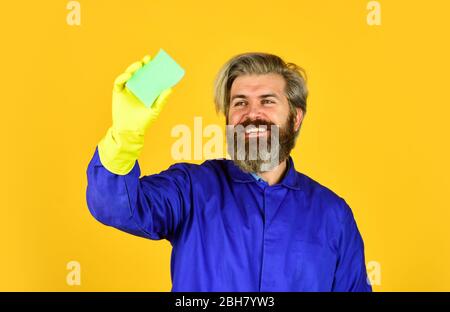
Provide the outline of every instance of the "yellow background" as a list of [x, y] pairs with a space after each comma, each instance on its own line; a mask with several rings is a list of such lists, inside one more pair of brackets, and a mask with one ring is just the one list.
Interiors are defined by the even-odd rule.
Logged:
[[[215, 123], [223, 125], [225, 119], [215, 114], [212, 99], [212, 82], [220, 66], [234, 54], [251, 51], [272, 52], [305, 68], [309, 77], [310, 94], [307, 113], [297, 145], [293, 154], [297, 169], [327, 186], [346, 199], [353, 210], [366, 246], [366, 261], [378, 261], [381, 265], [381, 286], [374, 286], [374, 291], [450, 291], [450, 219], [449, 140], [450, 127], [449, 74], [449, 1], [381, 1], [382, 26], [368, 26], [366, 0], [254, 1], [137, 1], [81, 0], [81, 26], [68, 26], [66, 0], [10, 2], [2, 3], [0, 9], [1, 48], [0, 181], [0, 291], [92, 291], [115, 290], [170, 291], [170, 244], [166, 241], [149, 241], [100, 225], [89, 213], [85, 201], [86, 169], [96, 145], [111, 124], [111, 92], [113, 80], [131, 63], [148, 53], [153, 54], [162, 47], [185, 68], [186, 74], [159, 118], [149, 131], [140, 162], [143, 174], [157, 173], [172, 164], [170, 149], [175, 139], [169, 135], [174, 125], [185, 124], [192, 128], [194, 116], [203, 116], [203, 126]], [[81, 286], [68, 286], [66, 264], [72, 259], [81, 263]]]

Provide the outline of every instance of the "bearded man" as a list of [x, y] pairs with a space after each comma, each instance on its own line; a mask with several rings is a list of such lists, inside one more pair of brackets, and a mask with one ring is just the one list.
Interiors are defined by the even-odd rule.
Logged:
[[165, 90], [150, 108], [145, 107], [124, 85], [150, 58], [133, 64], [115, 80], [113, 95], [113, 124], [99, 144], [88, 167], [87, 205], [92, 215], [102, 223], [132, 234], [154, 240], [167, 239], [172, 245], [171, 267], [172, 291], [371, 291], [366, 272], [363, 241], [351, 210], [344, 199], [308, 176], [297, 171], [290, 153], [294, 147], [306, 112], [308, 92], [304, 70], [293, 63], [287, 63], [276, 55], [265, 53], [244, 53], [231, 58], [218, 73], [215, 83], [215, 102], [217, 111], [225, 115], [226, 120], [228, 151], [232, 159], [211, 159], [200, 164], [178, 163], [159, 173], [141, 177], [138, 159], [142, 146], [145, 131], [164, 106], [172, 88]]

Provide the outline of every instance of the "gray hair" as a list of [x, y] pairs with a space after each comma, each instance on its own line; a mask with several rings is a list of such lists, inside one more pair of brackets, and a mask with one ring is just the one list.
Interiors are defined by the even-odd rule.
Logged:
[[305, 70], [293, 63], [286, 63], [279, 57], [275, 55], [266, 53], [244, 53], [235, 56], [228, 61], [221, 69], [218, 74], [214, 83], [214, 99], [216, 112], [221, 112], [227, 116], [230, 103], [230, 90], [233, 82], [238, 76], [255, 74], [257, 75], [273, 73], [281, 75], [285, 79], [286, 85], [285, 90], [285, 94], [290, 105], [291, 112], [296, 114], [295, 108], [300, 108], [304, 115], [306, 111], [308, 91], [306, 83], [307, 79]]

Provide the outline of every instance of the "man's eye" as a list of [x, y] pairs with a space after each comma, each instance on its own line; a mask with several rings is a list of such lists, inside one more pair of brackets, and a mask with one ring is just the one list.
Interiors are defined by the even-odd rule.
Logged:
[[265, 104], [270, 104], [275, 102], [271, 100], [270, 100], [263, 100], [262, 103]]
[[246, 104], [242, 101], [238, 101], [240, 102], [235, 102], [234, 106], [240, 106], [244, 104]]

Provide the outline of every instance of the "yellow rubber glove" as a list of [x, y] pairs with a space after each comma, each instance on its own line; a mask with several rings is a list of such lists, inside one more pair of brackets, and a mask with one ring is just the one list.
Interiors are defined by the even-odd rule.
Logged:
[[111, 172], [120, 175], [127, 175], [132, 169], [141, 152], [144, 142], [144, 135], [146, 130], [149, 126], [157, 117], [163, 108], [166, 102], [168, 97], [172, 92], [172, 88], [168, 88], [160, 94], [151, 107], [147, 107], [125, 87], [125, 83], [132, 77], [134, 73], [151, 60], [151, 56], [145, 56], [142, 61], [136, 62], [130, 65], [126, 71], [117, 77], [114, 83], [112, 99], [112, 127], [109, 128], [105, 136], [98, 145], [98, 150], [100, 159], [103, 166]]

